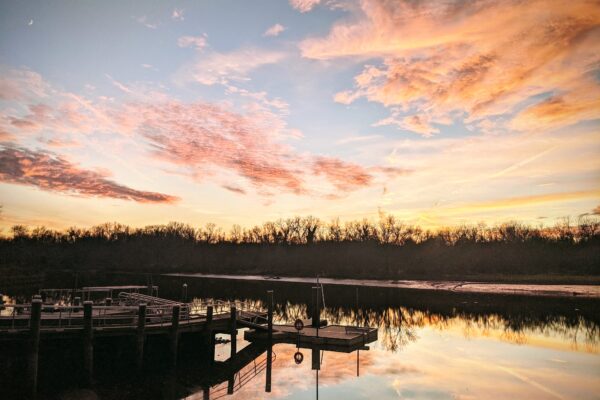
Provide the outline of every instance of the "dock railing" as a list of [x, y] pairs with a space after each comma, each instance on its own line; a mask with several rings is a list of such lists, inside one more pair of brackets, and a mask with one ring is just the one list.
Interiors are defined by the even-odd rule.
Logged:
[[[146, 312], [146, 325], [156, 324], [165, 325], [171, 324], [174, 306], [180, 306], [179, 321], [185, 323], [198, 319], [206, 318], [209, 306], [213, 307], [213, 316], [229, 314], [232, 307], [236, 307], [239, 319], [250, 320], [257, 324], [267, 324], [266, 314], [259, 303], [247, 301], [201, 300], [197, 299], [190, 303], [183, 303], [165, 299], [160, 299], [140, 294], [127, 293], [119, 296], [119, 304], [109, 305], [93, 305], [92, 314], [92, 326], [100, 327], [136, 326], [138, 321], [139, 304], [146, 304], [144, 300], [149, 300]], [[40, 323], [41, 330], [48, 329], [58, 329], [79, 328], [83, 326], [83, 305], [63, 305], [43, 304], [42, 309], [42, 317]], [[0, 331], [22, 331], [30, 328], [31, 304], [4, 304], [4, 309], [0, 318]]]

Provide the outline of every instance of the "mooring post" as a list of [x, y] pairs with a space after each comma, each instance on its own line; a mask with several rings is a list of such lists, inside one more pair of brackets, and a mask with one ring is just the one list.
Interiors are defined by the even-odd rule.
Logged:
[[29, 388], [31, 391], [31, 397], [34, 398], [37, 391], [38, 363], [39, 357], [40, 327], [41, 327], [41, 315], [42, 299], [33, 299], [31, 303], [30, 328], [29, 348], [28, 350]]
[[266, 371], [266, 379], [265, 392], [269, 393], [271, 392], [272, 370], [272, 344], [270, 343], [268, 348], [267, 349]]
[[180, 306], [176, 305], [172, 307], [172, 316], [170, 338], [170, 350], [171, 362], [172, 366], [175, 366], [177, 362], [178, 345], [179, 333], [179, 328]]
[[233, 375], [232, 374], [228, 380], [228, 383], [227, 394], [230, 395], [234, 393], [234, 390], [235, 376]]
[[143, 365], [145, 338], [146, 311], [147, 307], [146, 303], [140, 303], [138, 309], [138, 320], [136, 336], [136, 363], [138, 370], [142, 370]]
[[211, 364], [214, 360], [214, 339], [213, 341], [214, 336], [212, 330], [213, 310], [213, 306], [211, 305], [207, 307], [206, 321], [204, 329], [205, 331], [203, 335], [203, 341], [208, 350], [208, 356]]
[[84, 315], [83, 328], [83, 355], [85, 379], [87, 384], [91, 384], [93, 372], [93, 301], [84, 301], [83, 306]]
[[231, 343], [230, 350], [231, 350], [230, 354], [230, 358], [232, 358], [236, 355], [237, 351], [237, 311], [235, 306], [232, 306], [230, 310], [230, 335]]
[[273, 306], [274, 308], [273, 299], [273, 295], [274, 291], [273, 290], [269, 290], [267, 291], [268, 295], [268, 300], [267, 298], [268, 306], [268, 312], [267, 316], [268, 328], [268, 338], [270, 345], [272, 341], [273, 329]]
[[313, 348], [312, 351], [312, 370], [320, 370], [320, 350], [317, 348]]
[[214, 362], [215, 356], [216, 338], [216, 334], [211, 331], [209, 334], [210, 336], [209, 355], [210, 363], [213, 364]]

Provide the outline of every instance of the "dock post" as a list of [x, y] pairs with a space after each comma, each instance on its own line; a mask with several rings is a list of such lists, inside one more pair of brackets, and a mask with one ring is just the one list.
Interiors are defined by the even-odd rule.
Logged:
[[230, 395], [234, 393], [234, 387], [235, 379], [235, 375], [231, 375], [229, 379], [228, 380], [227, 394]]
[[30, 328], [29, 348], [28, 350], [29, 388], [31, 391], [31, 397], [34, 398], [37, 391], [38, 363], [39, 357], [40, 327], [41, 327], [41, 313], [42, 299], [34, 299], [31, 303]]
[[320, 370], [320, 350], [317, 348], [313, 348], [312, 351], [312, 370]]
[[83, 306], [84, 315], [83, 328], [83, 350], [84, 370], [86, 383], [91, 384], [93, 372], [93, 301], [84, 301]]
[[230, 358], [232, 358], [236, 355], [237, 351], [237, 311], [235, 306], [232, 306], [230, 310], [230, 341], [231, 339], [230, 348]]
[[145, 338], [146, 311], [147, 307], [146, 303], [140, 303], [138, 309], [138, 320], [136, 336], [136, 363], [138, 370], [142, 370], [143, 365]]
[[274, 308], [273, 299], [273, 290], [269, 290], [267, 291], [268, 295], [268, 312], [267, 316], [268, 328], [268, 336], [269, 344], [273, 343], [272, 342], [273, 328], [273, 306]]
[[215, 344], [213, 339], [214, 337], [212, 330], [213, 310], [213, 305], [207, 306], [207, 310], [206, 321], [204, 329], [205, 331], [203, 335], [203, 343], [208, 350], [208, 357], [211, 364], [214, 360], [214, 346]]
[[271, 392], [272, 370], [272, 348], [273, 326], [273, 309], [274, 305], [273, 296], [273, 290], [267, 291], [268, 295], [268, 312], [267, 316], [268, 326], [268, 338], [269, 342], [267, 350], [266, 373], [266, 377], [265, 392], [269, 393]]
[[179, 333], [179, 328], [180, 306], [176, 305], [172, 307], [172, 316], [170, 338], [170, 353], [171, 359], [170, 361], [172, 366], [175, 366], [177, 362], [178, 345]]
[[265, 392], [269, 393], [271, 392], [272, 370], [272, 343], [269, 343], [269, 347], [267, 349], [266, 371], [266, 379]]

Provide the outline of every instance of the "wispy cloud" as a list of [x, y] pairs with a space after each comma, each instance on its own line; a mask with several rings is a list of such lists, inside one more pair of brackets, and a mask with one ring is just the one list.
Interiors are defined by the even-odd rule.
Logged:
[[[364, 166], [333, 157], [324, 157], [296, 150], [286, 140], [302, 138], [302, 133], [296, 129], [289, 128], [284, 118], [287, 114], [288, 104], [279, 98], [269, 98], [266, 92], [253, 92], [226, 83], [226, 91], [246, 100], [241, 113], [231, 102], [219, 104], [198, 101], [189, 103], [177, 100], [164, 93], [154, 91], [135, 84], [124, 84], [107, 75], [108, 80], [124, 94], [124, 100], [90, 99], [67, 92], [58, 92], [34, 75], [35, 79], [24, 79], [13, 91], [16, 99], [23, 99], [23, 93], [33, 92], [27, 85], [44, 87], [44, 91], [55, 93], [52, 102], [38, 103], [31, 97], [21, 104], [26, 111], [10, 110], [2, 114], [0, 126], [8, 139], [36, 134], [39, 142], [55, 148], [76, 146], [80, 143], [78, 135], [97, 134], [119, 134], [151, 146], [151, 159], [171, 164], [181, 174], [198, 181], [212, 179], [231, 191], [234, 187], [246, 192], [248, 188], [224, 183], [220, 178], [223, 173], [236, 175], [259, 194], [271, 193], [275, 190], [297, 194], [325, 195], [331, 189], [320, 184], [324, 181], [342, 193], [358, 190], [377, 183], [379, 177], [395, 177], [406, 172], [396, 167]], [[58, 162], [66, 162], [57, 156], [49, 158]]]
[[346, 137], [336, 141], [336, 144], [342, 145], [349, 144], [365, 142], [370, 141], [381, 138], [383, 137], [381, 135], [373, 134], [375, 135], [354, 136]]
[[[513, 122], [513, 129], [538, 129], [551, 128], [599, 117], [592, 110], [597, 109], [600, 87], [597, 78], [600, 49], [597, 31], [600, 24], [600, 11], [594, 2], [582, 0], [567, 3], [535, 0], [523, 1], [440, 2], [436, 1], [413, 2], [374, 0], [362, 0], [360, 9], [351, 19], [337, 23], [325, 38], [308, 38], [300, 44], [302, 54], [307, 58], [326, 59], [352, 56], [359, 59], [379, 58], [382, 64], [366, 65], [361, 73], [355, 77], [354, 88], [336, 94], [336, 101], [347, 104], [361, 98], [399, 109], [399, 114], [381, 122], [428, 135], [436, 132], [430, 123], [446, 123], [456, 120], [469, 122], [495, 115], [516, 112], [528, 98], [533, 104]], [[552, 93], [551, 99], [543, 100], [538, 96]], [[428, 123], [423, 123], [423, 114], [427, 115]]]
[[145, 15], [141, 15], [143, 16], [133, 16], [132, 18], [140, 24], [150, 29], [155, 29], [157, 28], [159, 24], [154, 22], [150, 22], [147, 16]]
[[305, 13], [310, 11], [317, 5], [322, 1], [320, 0], [289, 0], [290, 5], [295, 9], [301, 12], [301, 13]]
[[272, 37], [278, 36], [281, 33], [287, 29], [282, 25], [278, 23], [277, 23], [266, 30], [263, 34], [263, 36]]
[[174, 8], [172, 12], [171, 17], [173, 20], [177, 20], [181, 21], [184, 20], [184, 10], [180, 8]]
[[201, 50], [207, 46], [206, 34], [201, 36], [183, 36], [178, 39], [177, 43], [179, 47], [192, 47], [197, 50]]
[[119, 184], [109, 179], [106, 173], [88, 170], [82, 168], [52, 153], [34, 151], [24, 148], [5, 146], [0, 148], [0, 182], [33, 186], [46, 191], [50, 191], [73, 195], [97, 197], [104, 197], [134, 201], [142, 203], [172, 203], [178, 201], [177, 197], [155, 192], [141, 191]]
[[199, 55], [196, 61], [185, 66], [176, 74], [176, 81], [181, 82], [195, 82], [206, 85], [225, 84], [234, 81], [244, 81], [249, 80], [248, 73], [263, 66], [276, 63], [280, 61], [285, 57], [284, 53], [256, 48], [244, 48], [225, 53], [216, 52], [216, 51]]
[[367, 172], [365, 168], [359, 165], [343, 161], [337, 158], [323, 157], [317, 157], [314, 161], [312, 166], [313, 172], [317, 175], [324, 175], [330, 180], [337, 189], [344, 191], [349, 191], [361, 187], [369, 186], [373, 180], [373, 176]]

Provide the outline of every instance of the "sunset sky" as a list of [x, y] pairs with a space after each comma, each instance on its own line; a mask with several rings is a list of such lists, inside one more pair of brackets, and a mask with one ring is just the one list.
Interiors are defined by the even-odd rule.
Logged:
[[3, 234], [14, 224], [62, 228], [116, 221], [135, 226], [181, 221], [195, 225], [248, 226], [283, 217], [313, 215], [325, 220], [376, 218], [380, 212], [391, 213], [408, 222], [431, 227], [483, 222], [492, 224], [515, 220], [549, 226], [561, 218], [600, 213], [600, 4], [590, 1], [485, 1], [305, 0], [237, 1], [4, 1], [0, 3], [0, 224]]

